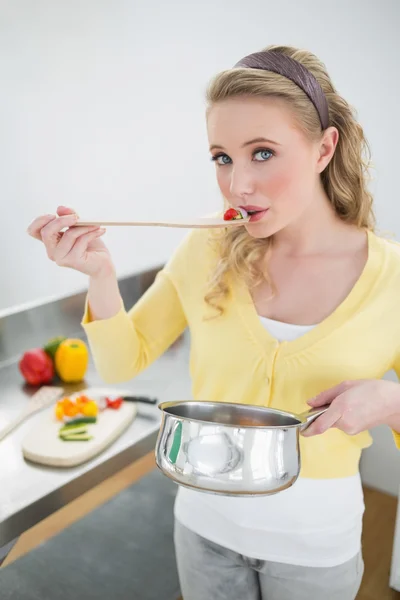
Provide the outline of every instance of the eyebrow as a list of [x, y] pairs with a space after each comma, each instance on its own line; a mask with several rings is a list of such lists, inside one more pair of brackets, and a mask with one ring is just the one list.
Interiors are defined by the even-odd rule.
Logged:
[[[281, 145], [277, 142], [263, 137], [259, 137], [248, 141], [243, 144], [242, 145], [242, 149], [243, 148], [256, 143], [270, 143], [279, 146]], [[214, 145], [210, 146], [210, 151], [218, 149], [220, 150], [224, 150], [223, 146], [216, 144], [212, 144]]]

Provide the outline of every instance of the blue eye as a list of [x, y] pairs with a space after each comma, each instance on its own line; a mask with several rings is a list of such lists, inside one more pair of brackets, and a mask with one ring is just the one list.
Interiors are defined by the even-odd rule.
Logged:
[[271, 151], [267, 149], [263, 149], [256, 151], [254, 154], [254, 160], [262, 162], [270, 159], [273, 155], [272, 151]]
[[231, 163], [231, 160], [229, 156], [225, 154], [219, 154], [212, 157], [211, 160], [215, 162], [219, 165], [221, 166], [226, 165]]

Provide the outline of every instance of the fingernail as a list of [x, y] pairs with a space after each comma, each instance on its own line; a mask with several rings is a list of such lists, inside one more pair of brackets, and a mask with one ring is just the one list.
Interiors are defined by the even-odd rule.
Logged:
[[310, 426], [306, 427], [307, 428], [303, 430], [302, 434], [308, 437], [312, 435], [313, 433], [313, 428], [310, 424]]

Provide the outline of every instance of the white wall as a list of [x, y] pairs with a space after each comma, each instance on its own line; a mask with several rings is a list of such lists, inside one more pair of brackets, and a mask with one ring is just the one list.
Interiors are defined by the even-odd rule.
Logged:
[[[373, 445], [363, 452], [361, 463], [361, 475], [362, 479], [365, 484], [378, 489], [395, 496], [399, 496], [400, 478], [400, 453], [395, 445], [391, 431], [385, 426], [380, 426], [375, 428], [370, 432], [373, 438]], [[386, 379], [398, 381], [394, 372], [390, 372], [384, 377]]]
[[[369, 5], [362, 0], [301, 0], [232, 0], [228, 2], [175, 0], [69, 0], [3, 0], [0, 5], [0, 174], [1, 219], [0, 310], [55, 295], [64, 295], [85, 287], [85, 278], [71, 271], [57, 268], [45, 258], [42, 246], [25, 235], [26, 225], [38, 214], [51, 212], [61, 203], [74, 206], [82, 217], [136, 218], [200, 215], [219, 208], [219, 198], [208, 156], [204, 117], [204, 92], [208, 79], [218, 70], [231, 66], [241, 57], [271, 43], [291, 44], [311, 49], [325, 61], [338, 89], [357, 109], [372, 147], [376, 173], [376, 206], [380, 227], [400, 234], [400, 200], [397, 187], [399, 126], [398, 111], [400, 92], [398, 77], [400, 3], [395, 0], [384, 0]], [[141, 229], [109, 229], [106, 237], [121, 275], [165, 262], [184, 232], [179, 230]], [[376, 445], [364, 455], [363, 472], [367, 481], [397, 493], [399, 459], [387, 429], [375, 431]], [[394, 469], [386, 477], [384, 467], [390, 464]]]
[[[69, 0], [4, 0], [0, 4], [0, 175], [1, 219], [0, 310], [53, 295], [65, 295], [85, 286], [84, 276], [51, 265], [40, 246], [24, 233], [33, 216], [54, 211], [58, 203], [73, 205], [81, 216], [139, 217], [200, 215], [219, 208], [219, 198], [208, 156], [204, 117], [204, 90], [210, 77], [220, 69], [231, 66], [241, 57], [270, 43], [287, 43], [309, 48], [324, 59], [340, 91], [357, 107], [373, 148], [378, 173], [377, 208], [382, 224], [400, 233], [399, 204], [396, 194], [399, 84], [397, 79], [399, 48], [397, 30], [399, 3], [387, 0], [368, 6], [361, 0], [326, 2], [311, 0], [274, 2], [267, 0], [233, 0], [229, 2], [170, 0]], [[174, 230], [109, 229], [106, 237], [121, 275], [165, 261], [184, 232]]]

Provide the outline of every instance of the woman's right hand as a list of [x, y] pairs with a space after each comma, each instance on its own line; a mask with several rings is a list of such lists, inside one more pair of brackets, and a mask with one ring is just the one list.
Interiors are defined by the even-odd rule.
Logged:
[[37, 218], [29, 225], [27, 232], [33, 237], [44, 243], [49, 258], [59, 266], [68, 267], [81, 272], [91, 277], [106, 275], [115, 271], [110, 254], [104, 243], [100, 238], [105, 232], [105, 228], [95, 227], [74, 227], [78, 219], [77, 215], [72, 209], [61, 206], [57, 210], [57, 215], [45, 215]]

